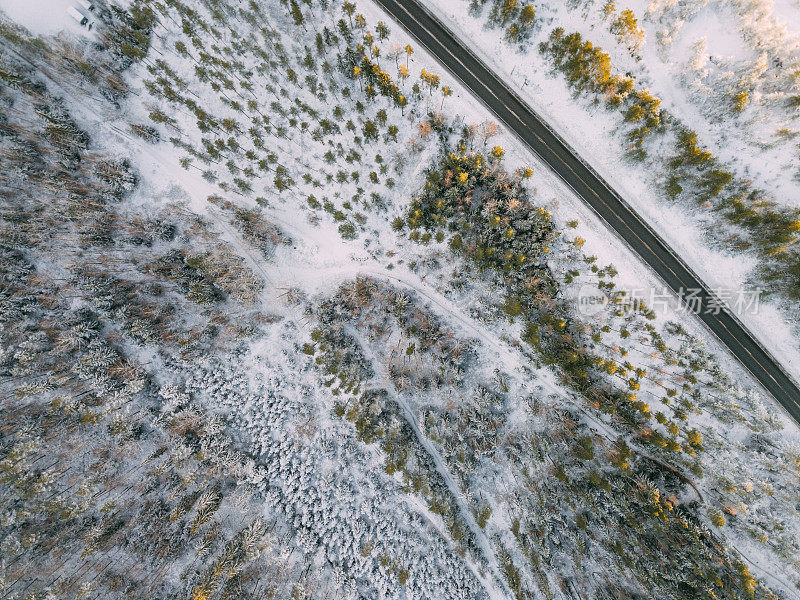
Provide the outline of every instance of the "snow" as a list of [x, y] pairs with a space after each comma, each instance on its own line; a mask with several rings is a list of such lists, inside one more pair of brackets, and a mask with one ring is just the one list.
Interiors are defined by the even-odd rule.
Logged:
[[[437, 582], [447, 580], [459, 585], [477, 580], [492, 598], [508, 598], [502, 582], [492, 580], [498, 569], [494, 545], [507, 531], [512, 515], [511, 492], [534, 496], [517, 484], [518, 466], [487, 459], [470, 483], [460, 478], [442, 445], [428, 434], [419, 415], [423, 409], [446, 406], [454, 397], [468, 403], [470, 391], [500, 371], [508, 373], [510, 391], [505, 409], [509, 438], [558, 428], [558, 423], [533, 419], [526, 409], [526, 400], [551, 394], [554, 406], [581, 414], [594, 433], [609, 441], [619, 435], [610, 422], [565, 388], [554, 371], [538, 367], [518, 344], [519, 324], [483, 317], [497, 291], [481, 280], [461, 293], [449, 288], [449, 273], [460, 259], [442, 258], [442, 246], [418, 247], [388, 227], [423, 183], [423, 172], [440, 150], [431, 138], [417, 154], [407, 149], [420, 121], [421, 106], [399, 122], [401, 144], [366, 147], [409, 159], [394, 190], [386, 189], [389, 213], [370, 213], [357, 241], [341, 240], [334, 220], [325, 214], [316, 222], [303, 202], [308, 193], [322, 193], [301, 181], [288, 197], [271, 196], [265, 206], [248, 195], [225, 196], [280, 226], [293, 240], [266, 260], [230, 221], [230, 213], [205, 200], [221, 190], [201, 176], [200, 168], [179, 166], [181, 152], [166, 142], [149, 144], [127, 133], [129, 123], [146, 122], [150, 101], [140, 84], [149, 76], [141, 64], [126, 74], [137, 95], [128, 98], [120, 111], [107, 113], [66, 94], [71, 110], [93, 137], [94, 149], [102, 154], [130, 158], [143, 181], [126, 204], [144, 214], [168, 208], [202, 216], [210, 222], [216, 244], [231, 249], [267, 281], [256, 307], [278, 314], [280, 320], [251, 340], [243, 340], [241, 350], [194, 365], [185, 385], [200, 404], [223, 418], [250, 461], [236, 466], [300, 532], [296, 543], [302, 553], [321, 556], [325, 544], [333, 564], [351, 567], [364, 577], [372, 577], [361, 541], [375, 535], [378, 543], [410, 560], [414, 571], [406, 589], [442, 594]], [[330, 414], [336, 398], [320, 383], [320, 371], [299, 348], [315, 326], [312, 308], [360, 275], [408, 293], [421, 313], [434, 315], [457, 340], [475, 344], [477, 367], [466, 374], [466, 389], [394, 390], [386, 374], [386, 352], [401, 334], [394, 330], [390, 345], [381, 346], [369, 331], [354, 325], [353, 338], [379, 374], [367, 384], [389, 388], [423, 455], [429, 459], [478, 541], [484, 563], [455, 557], [441, 517], [429, 511], [423, 499], [400, 489], [400, 476], [385, 476], [380, 444], [359, 444], [351, 426]], [[744, 281], [750, 266], [735, 256], [722, 256], [705, 248], [703, 233], [680, 206], [662, 206], [654, 199], [651, 184], [618, 156], [614, 120], [600, 109], [587, 118], [585, 105], [575, 102], [559, 77], [544, 76], [542, 65], [524, 61], [497, 43], [493, 59], [515, 67], [515, 82], [537, 105], [577, 147], [593, 147], [592, 159], [601, 162], [605, 174], [678, 246], [680, 252], [705, 269], [711, 283]], [[600, 265], [614, 263], [618, 267], [617, 288], [636, 289], [661, 287], [654, 275], [585, 206], [517, 140], [505, 132], [495, 141], [506, 149], [506, 168], [534, 165], [532, 192], [536, 203], [548, 206], [560, 224], [577, 217], [587, 253], [597, 255]], [[736, 396], [726, 389], [722, 401], [753, 400], [736, 413], [749, 421], [724, 425], [710, 413], [689, 416], [691, 425], [707, 429], [727, 443], [704, 456], [704, 468], [712, 474], [699, 483], [703, 495], [718, 497], [714, 476], [734, 473], [737, 482], [759, 478], [779, 484], [790, 475], [764, 467], [767, 457], [750, 455], [741, 443], [757, 428], [772, 425], [775, 410], [758, 406], [758, 398], [747, 390]], [[700, 324], [677, 313], [675, 302], [659, 311], [653, 324], [662, 329], [668, 319], [680, 320], [745, 388], [753, 384]], [[318, 146], [291, 129], [290, 140], [275, 145], [284, 164], [320, 167]], [[455, 125], [488, 119], [487, 111], [445, 72], [441, 81], [455, 92], [444, 105], [460, 115]], [[770, 563], [772, 555], [732, 532], [729, 536], [744, 556], [770, 572], [784, 569]], [[473, 493], [493, 503], [494, 514], [483, 532], [470, 514]], [[171, 31], [162, 31], [154, 47], [186, 74], [192, 68], [167, 51], [175, 40]], [[645, 354], [639, 330], [629, 344], [637, 365], [660, 368], [659, 358]], [[436, 62], [419, 47], [410, 61], [414, 74]], [[216, 115], [234, 114], [212, 94], [202, 96], [203, 105]], [[195, 118], [176, 113], [183, 140], [193, 140]], [[444, 267], [413, 269], [409, 263], [439, 254]], [[788, 419], [780, 436], [788, 443], [800, 440], [797, 429]], [[374, 5], [360, 5], [371, 23], [384, 16]], [[654, 411], [662, 389], [644, 382], [642, 393], [652, 394]], [[302, 290], [305, 299], [293, 305], [285, 299], [289, 288]], [[308, 93], [292, 88], [323, 113], [328, 108]], [[347, 183], [337, 187], [336, 202], [346, 199], [354, 186]], [[414, 43], [394, 24], [390, 41]], [[385, 571], [373, 583], [383, 591], [391, 588]], [[775, 315], [768, 315], [763, 324], [774, 340]], [[491, 40], [495, 33], [473, 29], [474, 39]], [[563, 540], [560, 526], [541, 543]], [[779, 588], [784, 573], [764, 576]], [[620, 336], [612, 333], [608, 342], [621, 345]], [[527, 467], [534, 464], [531, 454], [523, 454]], [[160, 376], [186, 377], [178, 370]], [[554, 512], [547, 517], [557, 521], [565, 516]], [[387, 270], [390, 250], [395, 269]], [[296, 546], [286, 541], [287, 554]], [[283, 39], [291, 52], [293, 40]]]
[[[8, 17], [38, 36], [48, 36], [66, 32], [77, 34], [87, 37], [92, 37], [94, 30], [97, 25], [95, 17], [74, 0], [0, 0], [0, 10]], [[90, 23], [95, 22], [92, 32], [78, 24], [67, 11], [70, 7], [74, 7], [80, 12], [89, 18]]]
[[740, 60], [748, 60], [754, 57], [753, 53], [736, 27], [734, 16], [725, 11], [720, 10], [717, 6], [707, 6], [679, 29], [672, 45], [671, 51], [678, 56], [683, 57], [690, 53], [694, 44], [702, 39], [706, 39], [708, 47], [707, 53], [717, 58], [734, 58]]
[[800, 13], [800, 1], [796, 0], [775, 0], [774, 3], [773, 14], [782, 21], [790, 24], [796, 24], [797, 22], [798, 13]]

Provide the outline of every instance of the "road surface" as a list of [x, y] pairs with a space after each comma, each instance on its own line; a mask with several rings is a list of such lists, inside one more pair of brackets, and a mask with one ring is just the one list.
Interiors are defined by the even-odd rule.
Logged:
[[449, 70], [577, 194], [635, 253], [639, 255], [676, 294], [683, 296], [694, 290], [698, 291], [692, 299], [698, 317], [777, 401], [781, 404], [796, 422], [800, 425], [800, 388], [782, 367], [733, 314], [726, 310], [719, 310], [720, 302], [703, 282], [675, 253], [657, 233], [559, 136], [537, 114], [479, 59], [446, 27], [415, 0], [375, 0], [378, 4]]

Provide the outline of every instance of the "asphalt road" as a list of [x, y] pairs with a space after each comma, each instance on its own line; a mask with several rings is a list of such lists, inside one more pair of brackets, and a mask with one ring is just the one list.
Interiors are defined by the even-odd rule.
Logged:
[[800, 387], [733, 314], [726, 310], [719, 311], [720, 302], [706, 285], [601, 177], [517, 95], [479, 59], [447, 28], [415, 0], [375, 0], [382, 7], [450, 71], [574, 191], [635, 253], [639, 255], [676, 294], [683, 298], [691, 290], [697, 290], [691, 302], [698, 308], [697, 315], [744, 366], [800, 425]]

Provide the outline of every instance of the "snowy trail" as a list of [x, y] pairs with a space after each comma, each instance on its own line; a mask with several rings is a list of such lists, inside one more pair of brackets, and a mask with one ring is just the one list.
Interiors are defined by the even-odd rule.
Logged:
[[497, 588], [497, 583], [502, 581], [499, 569], [499, 562], [484, 531], [479, 527], [467, 503], [464, 495], [438, 451], [420, 428], [412, 407], [404, 395], [393, 393], [394, 386], [388, 376], [384, 363], [375, 355], [367, 341], [357, 331], [352, 330], [348, 332], [356, 338], [367, 359], [377, 372], [370, 383], [376, 384], [378, 388], [387, 392], [403, 411], [404, 418], [412, 429], [418, 441], [433, 461], [437, 472], [444, 480], [451, 495], [458, 505], [462, 518], [468, 525], [481, 549], [494, 577], [494, 582], [476, 572], [476, 576], [483, 584], [491, 598], [512, 598], [508, 591]]

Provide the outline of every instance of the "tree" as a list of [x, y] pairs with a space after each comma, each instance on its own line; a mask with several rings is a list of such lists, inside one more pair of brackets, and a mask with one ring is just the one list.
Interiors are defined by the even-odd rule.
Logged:
[[429, 89], [429, 94], [432, 94], [433, 90], [439, 87], [440, 81], [440, 77], [437, 75], [429, 72], [423, 68], [420, 75], [420, 79], [428, 85]]
[[613, 92], [617, 82], [611, 75], [611, 57], [589, 41], [584, 41], [578, 32], [566, 35], [562, 28], [557, 28], [549, 35], [549, 43], [542, 45], [542, 49], [549, 52], [554, 58], [556, 66], [564, 72], [570, 84], [580, 89], [588, 89], [594, 91]]
[[411, 45], [406, 45], [405, 50], [407, 58], [406, 64], [406, 68], [408, 68], [408, 62], [410, 57], [413, 53], [414, 51]]
[[749, 92], [745, 91], [740, 91], [733, 96], [733, 107], [735, 112], [742, 112], [750, 102], [750, 96]]
[[733, 175], [729, 171], [722, 169], [711, 169], [708, 172], [703, 183], [710, 195], [717, 196], [733, 179]]
[[363, 127], [363, 132], [366, 140], [378, 140], [378, 129], [375, 123], [371, 120], [367, 120]]
[[619, 41], [625, 41], [631, 50], [637, 49], [643, 41], [644, 37], [644, 32], [638, 25], [638, 20], [632, 10], [626, 9], [611, 23], [610, 31], [617, 36]]
[[519, 11], [519, 0], [501, 0], [495, 3], [490, 14], [490, 18], [492, 22], [505, 26], [516, 18]]
[[395, 61], [396, 68], [400, 67], [398, 63], [400, 57], [404, 51], [400, 44], [395, 43], [390, 46], [389, 53], [388, 51], [387, 56]]
[[351, 29], [353, 25], [352, 21], [352, 17], [355, 11], [356, 6], [353, 2], [345, 1], [343, 4], [343, 11], [348, 17], [350, 24]]
[[529, 4], [524, 7], [521, 11], [519, 20], [523, 26], [527, 28], [531, 26], [535, 20], [536, 12], [534, 7]]
[[445, 98], [450, 97], [448, 96], [452, 95], [452, 90], [448, 86], [444, 86], [441, 91], [442, 93], [442, 102], [440, 108], [440, 112], [443, 108], [443, 105]]
[[302, 25], [305, 29], [303, 14], [299, 6], [295, 0], [291, 0], [290, 5], [290, 12], [294, 22], [297, 27]]
[[726, 524], [726, 520], [721, 511], [714, 509], [710, 509], [708, 515], [709, 513], [709, 518], [712, 524], [716, 527], [722, 527]]
[[496, 123], [492, 121], [485, 121], [480, 127], [483, 139], [484, 146], [486, 145], [489, 139], [499, 133], [499, 129]]
[[387, 38], [390, 32], [389, 28], [386, 25], [383, 21], [379, 21], [376, 26], [375, 30], [377, 34], [380, 41], [382, 41]]
[[360, 14], [357, 14], [355, 18], [356, 26], [357, 29], [364, 31], [366, 27], [366, 19], [364, 15], [359, 13]]

